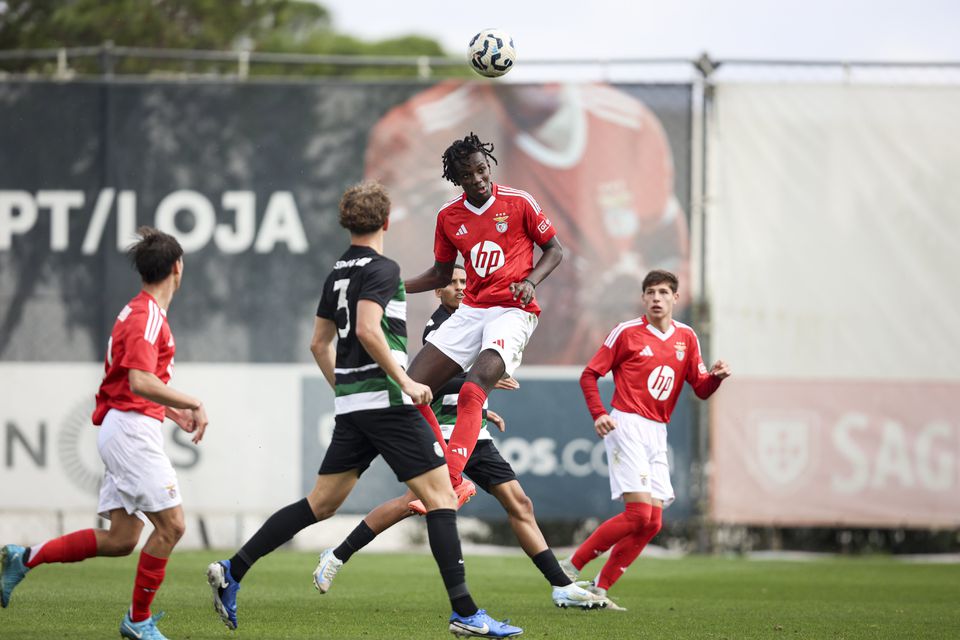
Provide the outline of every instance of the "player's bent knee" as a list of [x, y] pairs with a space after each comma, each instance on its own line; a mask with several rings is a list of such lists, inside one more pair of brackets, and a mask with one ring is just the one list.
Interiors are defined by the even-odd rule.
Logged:
[[120, 557], [130, 555], [135, 551], [138, 540], [136, 537], [132, 539], [128, 539], [115, 541], [111, 541], [104, 545], [99, 549], [100, 555]]
[[109, 531], [107, 535], [97, 540], [97, 555], [107, 557], [120, 557], [130, 555], [136, 548], [139, 538], [139, 531], [119, 531], [114, 529]]
[[521, 519], [532, 519], [534, 516], [534, 506], [532, 500], [525, 494], [521, 493], [520, 495], [513, 495], [507, 500], [504, 506], [509, 516]]
[[454, 493], [449, 481], [445, 477], [442, 484], [435, 484], [424, 486], [420, 492], [420, 498], [423, 502], [423, 506], [429, 511], [436, 509], [457, 509], [457, 494]]
[[318, 522], [329, 518], [336, 514], [339, 507], [326, 504], [320, 504], [316, 505], [311, 505], [311, 509]]

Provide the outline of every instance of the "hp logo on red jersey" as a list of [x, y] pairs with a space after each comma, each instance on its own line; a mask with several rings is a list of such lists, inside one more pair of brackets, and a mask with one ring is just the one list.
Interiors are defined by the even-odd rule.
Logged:
[[664, 365], [655, 368], [649, 376], [647, 382], [648, 390], [653, 398], [659, 401], [666, 400], [674, 387], [675, 377], [674, 370], [668, 366]]
[[479, 277], [485, 277], [501, 268], [505, 263], [505, 259], [503, 250], [497, 243], [490, 241], [484, 241], [472, 246], [470, 253], [470, 258], [473, 269]]

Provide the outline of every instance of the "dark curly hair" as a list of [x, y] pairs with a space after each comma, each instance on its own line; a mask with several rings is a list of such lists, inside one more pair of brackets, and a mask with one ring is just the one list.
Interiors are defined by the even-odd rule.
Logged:
[[443, 153], [443, 172], [442, 177], [460, 187], [456, 174], [456, 164], [464, 161], [471, 155], [479, 152], [485, 157], [497, 164], [497, 160], [492, 154], [494, 147], [493, 143], [484, 143], [472, 131], [468, 136], [451, 144]]

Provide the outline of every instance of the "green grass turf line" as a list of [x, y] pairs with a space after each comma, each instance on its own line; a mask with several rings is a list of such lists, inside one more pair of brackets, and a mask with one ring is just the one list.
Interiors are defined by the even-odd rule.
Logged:
[[[524, 555], [467, 557], [467, 576], [476, 601], [497, 617], [507, 617], [525, 629], [524, 637], [549, 639], [586, 638], [800, 639], [960, 638], [960, 565], [908, 564], [884, 557], [815, 560], [810, 562], [750, 561], [736, 558], [692, 557], [676, 560], [641, 558], [610, 592], [626, 612], [557, 610], [551, 603], [549, 586]], [[175, 552], [153, 609], [168, 612], [159, 627], [171, 639], [229, 639], [446, 638], [449, 609], [440, 578], [430, 554], [357, 554], [339, 573], [329, 594], [321, 595], [311, 586], [316, 554], [280, 551], [260, 561], [246, 577], [239, 598], [240, 629], [228, 632], [213, 612], [204, 575], [206, 564], [229, 554], [209, 552]], [[32, 571], [14, 593], [10, 607], [0, 611], [0, 638], [6, 640], [64, 638], [115, 638], [130, 597], [136, 561], [136, 555], [121, 559], [100, 558], [69, 565], [46, 565]], [[583, 574], [592, 577], [602, 565], [598, 559]]]

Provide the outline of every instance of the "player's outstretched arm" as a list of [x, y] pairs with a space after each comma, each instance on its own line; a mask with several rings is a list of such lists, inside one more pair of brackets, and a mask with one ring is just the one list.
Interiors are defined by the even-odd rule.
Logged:
[[723, 360], [718, 360], [708, 372], [701, 355], [698, 339], [694, 344], [691, 365], [686, 375], [688, 381], [698, 398], [706, 400], [718, 389], [722, 381], [731, 374], [729, 366]]
[[436, 262], [430, 269], [411, 279], [404, 281], [404, 286], [407, 293], [418, 293], [426, 291], [430, 291], [447, 286], [452, 280], [455, 261], [444, 263]]

